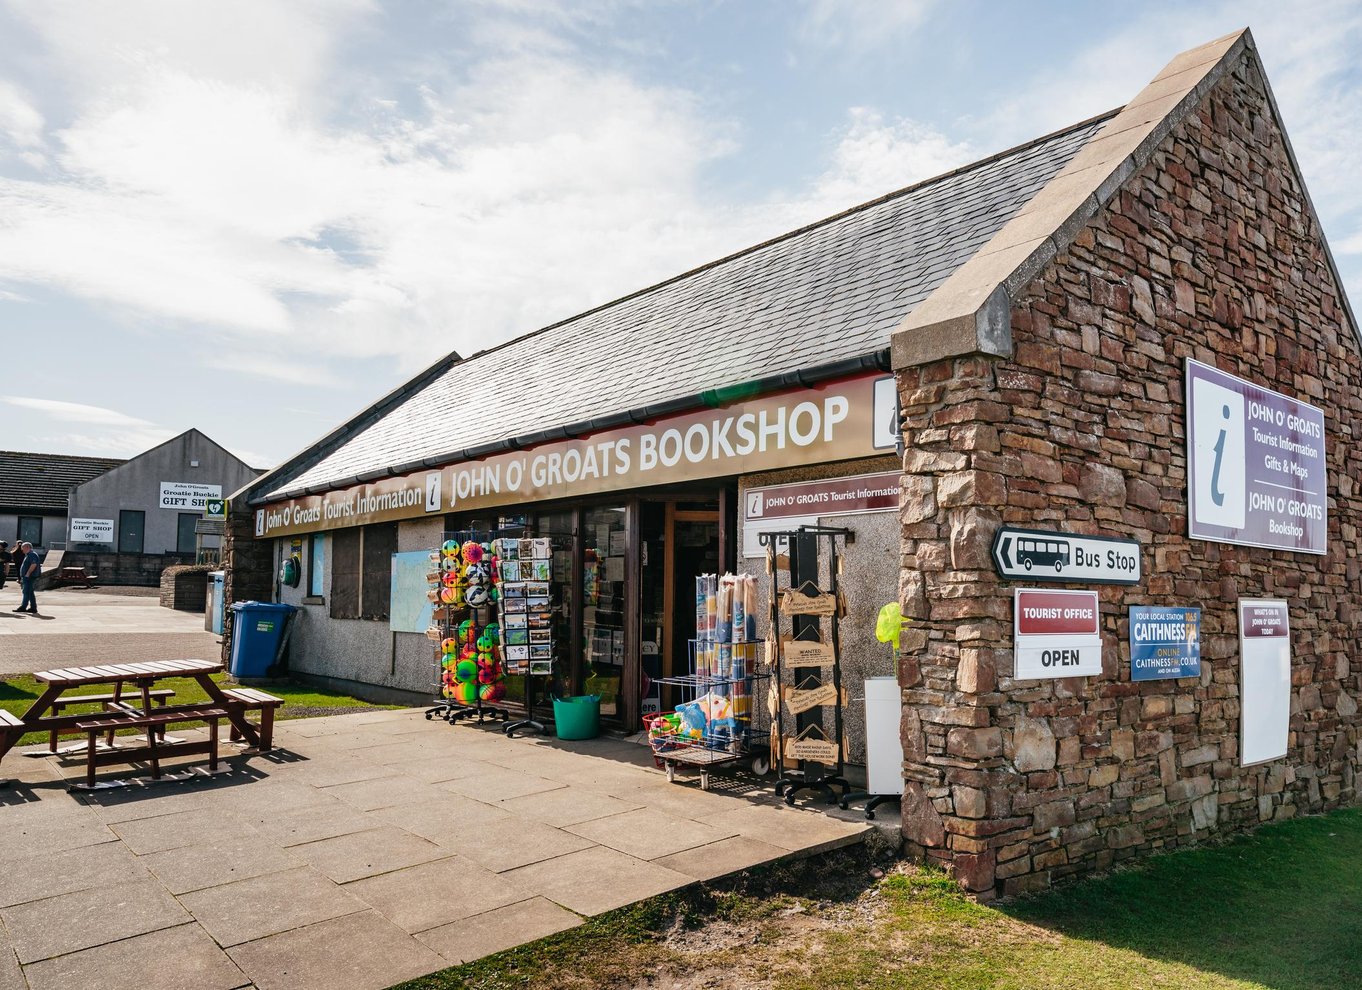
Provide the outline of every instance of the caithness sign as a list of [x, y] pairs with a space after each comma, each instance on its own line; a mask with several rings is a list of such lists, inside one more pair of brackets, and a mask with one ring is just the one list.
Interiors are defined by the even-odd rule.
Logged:
[[1319, 409], [1189, 359], [1186, 366], [1189, 523], [1190, 538], [1319, 554], [1327, 551], [1327, 475], [1323, 413]]

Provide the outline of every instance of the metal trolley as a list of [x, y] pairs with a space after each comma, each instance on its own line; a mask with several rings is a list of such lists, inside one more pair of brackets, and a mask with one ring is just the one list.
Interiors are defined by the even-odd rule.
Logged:
[[645, 716], [644, 721], [656, 765], [667, 772], [668, 780], [675, 782], [677, 767], [698, 768], [702, 790], [710, 789], [710, 771], [717, 767], [746, 763], [755, 776], [764, 775], [770, 768], [769, 754], [762, 742], [766, 734], [753, 730], [758, 704], [756, 686], [768, 680], [770, 675], [754, 670], [764, 644], [761, 640], [730, 645], [691, 641], [692, 671], [691, 675], [657, 678], [655, 683], [673, 688], [682, 696], [674, 711]]

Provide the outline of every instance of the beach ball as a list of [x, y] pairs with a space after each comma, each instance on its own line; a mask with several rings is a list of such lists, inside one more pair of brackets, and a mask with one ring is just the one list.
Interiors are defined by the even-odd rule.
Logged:
[[484, 547], [479, 543], [469, 540], [460, 548], [460, 552], [464, 561], [469, 564], [474, 564], [480, 562], [484, 556]]
[[453, 697], [455, 701], [461, 704], [470, 705], [475, 704], [478, 699], [478, 686], [473, 683], [468, 683], [462, 682], [455, 685], [453, 692]]
[[457, 540], [449, 540], [444, 542], [441, 549], [442, 554], [448, 558], [458, 558], [460, 554], [460, 546]]
[[493, 703], [500, 701], [505, 697], [506, 689], [505, 684], [499, 681], [495, 683], [481, 685], [478, 690], [478, 695], [484, 702]]
[[478, 672], [478, 668], [476, 662], [472, 660], [460, 660], [455, 667], [455, 675], [457, 680], [461, 682], [470, 682], [476, 679]]

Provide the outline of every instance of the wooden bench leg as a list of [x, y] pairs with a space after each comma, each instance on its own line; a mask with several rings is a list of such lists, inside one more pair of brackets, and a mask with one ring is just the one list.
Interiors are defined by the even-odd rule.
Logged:
[[218, 768], [219, 718], [212, 718], [209, 723], [209, 769], [210, 773], [215, 773]]
[[95, 785], [95, 778], [96, 766], [95, 759], [97, 750], [96, 743], [97, 732], [92, 730], [87, 733], [88, 737], [87, 758], [87, 768], [86, 783], [88, 788], [93, 789]]
[[148, 727], [147, 736], [147, 743], [150, 751], [149, 758], [152, 768], [152, 775], [153, 779], [159, 779], [161, 775], [160, 765], [159, 767], [158, 739], [153, 727]]
[[263, 752], [272, 750], [272, 729], [274, 717], [274, 706], [268, 705], [262, 708], [259, 732], [260, 740], [259, 749]]

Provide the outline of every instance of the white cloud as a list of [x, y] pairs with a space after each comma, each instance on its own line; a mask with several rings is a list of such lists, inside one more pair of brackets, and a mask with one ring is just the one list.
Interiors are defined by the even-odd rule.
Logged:
[[131, 416], [105, 407], [35, 397], [3, 396], [1, 400], [13, 406], [35, 410], [50, 418], [64, 422], [91, 424], [112, 427], [142, 427], [152, 425], [149, 421]]
[[12, 83], [0, 78], [0, 137], [6, 138], [20, 150], [39, 149], [43, 143], [44, 118], [25, 94]]
[[835, 49], [865, 49], [877, 46], [891, 40], [901, 40], [903, 34], [920, 26], [938, 5], [935, 0], [811, 0], [797, 31], [800, 40], [808, 44]]

